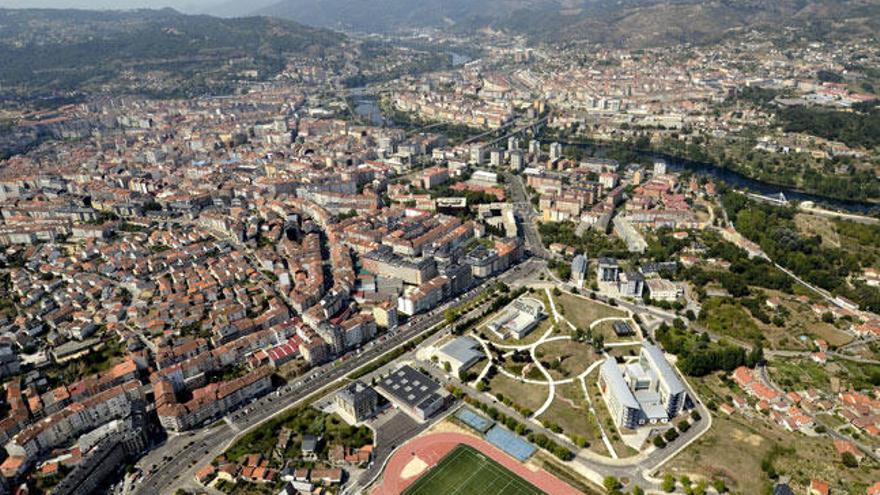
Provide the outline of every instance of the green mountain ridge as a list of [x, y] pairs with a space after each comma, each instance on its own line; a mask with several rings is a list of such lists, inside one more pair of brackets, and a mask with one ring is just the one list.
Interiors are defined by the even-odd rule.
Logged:
[[777, 29], [788, 27], [807, 29], [814, 36], [823, 36], [836, 31], [843, 35], [873, 33], [880, 27], [880, 3], [870, 0], [622, 0], [614, 2], [599, 0], [375, 0], [282, 0], [277, 4], [261, 9], [257, 13], [296, 20], [305, 24], [337, 29], [373, 32], [390, 32], [419, 28], [444, 28], [462, 32], [488, 28], [525, 35], [535, 42], [592, 42], [631, 47], [666, 45], [685, 42], [701, 43], [718, 39], [730, 31], [747, 28]]
[[[319, 57], [338, 48], [346, 39], [344, 35], [327, 30], [304, 26], [288, 20], [259, 17], [225, 19], [202, 15], [185, 15], [170, 9], [119, 11], [47, 10], [0, 10], [0, 97], [38, 98], [42, 96], [84, 92], [109, 84], [121, 85], [121, 89], [147, 93], [164, 94], [170, 92], [188, 95], [210, 92], [223, 86], [226, 75], [246, 70], [262, 72], [277, 71], [283, 68], [284, 56], [293, 53]], [[228, 66], [233, 59], [236, 65], [231, 72]]]

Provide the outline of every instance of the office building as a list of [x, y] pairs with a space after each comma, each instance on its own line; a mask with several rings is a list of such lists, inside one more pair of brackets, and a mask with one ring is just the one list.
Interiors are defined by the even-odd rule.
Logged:
[[550, 144], [549, 151], [550, 155], [550, 160], [556, 160], [562, 158], [563, 154], [562, 149], [563, 149], [561, 143], [555, 142]]
[[359, 381], [355, 381], [345, 387], [335, 396], [334, 401], [338, 412], [348, 423], [353, 424], [359, 423], [373, 416], [376, 412], [378, 397], [375, 391], [370, 387]]
[[620, 270], [617, 260], [612, 258], [599, 258], [597, 264], [597, 278], [598, 282], [617, 282], [619, 276]]
[[641, 297], [644, 289], [645, 281], [641, 273], [634, 271], [627, 271], [619, 276], [618, 289], [621, 295], [627, 297]]

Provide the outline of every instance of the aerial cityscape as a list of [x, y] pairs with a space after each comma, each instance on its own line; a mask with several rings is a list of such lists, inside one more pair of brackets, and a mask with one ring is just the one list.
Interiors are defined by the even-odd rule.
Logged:
[[0, 0], [0, 449], [0, 494], [119, 495], [532, 495], [605, 494], [880, 495], [880, 9], [877, 0], [302, 0], [118, 2]]

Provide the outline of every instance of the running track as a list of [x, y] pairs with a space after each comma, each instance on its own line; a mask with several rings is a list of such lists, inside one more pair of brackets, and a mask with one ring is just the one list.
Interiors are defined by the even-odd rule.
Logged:
[[487, 442], [471, 436], [459, 433], [436, 433], [418, 437], [400, 447], [389, 460], [383, 475], [381, 484], [372, 491], [371, 495], [398, 495], [420, 477], [416, 475], [409, 479], [403, 479], [401, 475], [405, 467], [414, 456], [418, 457], [430, 467], [434, 466], [448, 453], [460, 444], [468, 445], [489, 457], [520, 477], [534, 485], [546, 493], [554, 495], [583, 495], [579, 491], [543, 470], [533, 471], [523, 465]]

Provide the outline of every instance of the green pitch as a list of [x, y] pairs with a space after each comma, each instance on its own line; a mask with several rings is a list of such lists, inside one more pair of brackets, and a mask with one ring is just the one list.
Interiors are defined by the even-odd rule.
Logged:
[[459, 445], [449, 453], [405, 491], [405, 495], [545, 495], [542, 491], [469, 446]]

